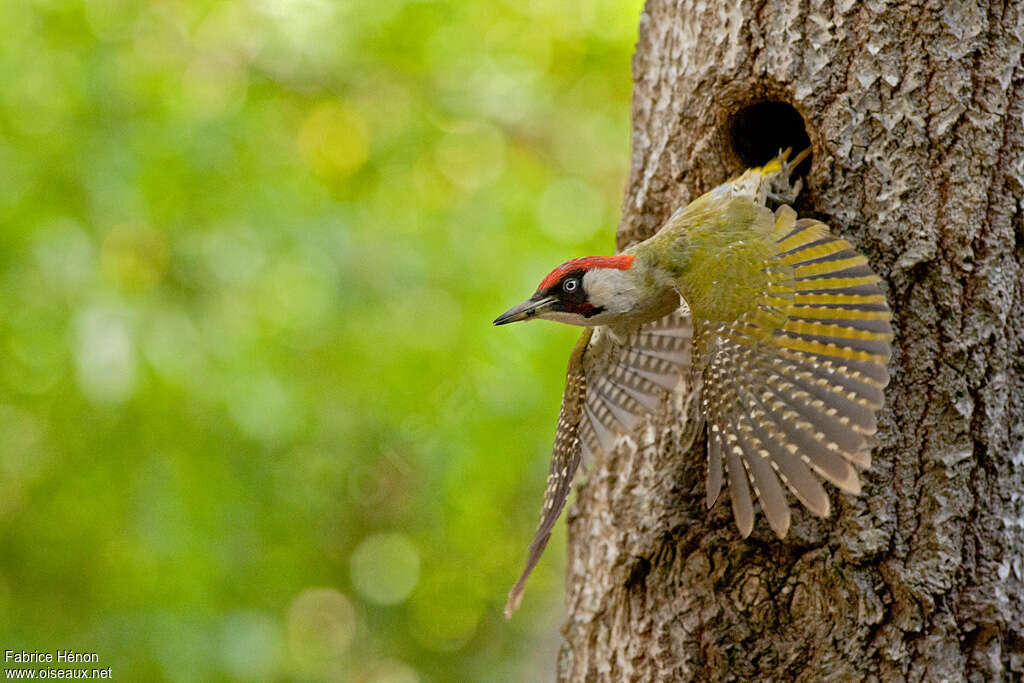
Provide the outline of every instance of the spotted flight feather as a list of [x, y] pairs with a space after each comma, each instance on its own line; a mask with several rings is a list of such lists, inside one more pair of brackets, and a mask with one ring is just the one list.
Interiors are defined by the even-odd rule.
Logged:
[[791, 523], [785, 488], [813, 513], [822, 517], [830, 513], [830, 504], [820, 478], [852, 494], [861, 491], [857, 467], [870, 467], [871, 438], [877, 429], [876, 413], [882, 406], [892, 335], [889, 309], [876, 277], [865, 259], [847, 241], [833, 236], [824, 224], [811, 219], [797, 219], [789, 206], [778, 209], [772, 233], [777, 253], [762, 264], [766, 283], [756, 306], [732, 322], [696, 321], [698, 362], [703, 374], [701, 405], [708, 422], [708, 473], [706, 495], [709, 508], [717, 499], [725, 477], [728, 481], [734, 516], [743, 537], [751, 533], [754, 521], [753, 501], [755, 497], [776, 535], [784, 538]]
[[595, 453], [610, 451], [619, 438], [635, 429], [646, 415], [656, 410], [666, 394], [690, 373], [692, 325], [688, 309], [684, 306], [659, 320], [649, 323], [621, 340], [608, 329], [586, 330], [575, 347], [569, 365], [539, 526], [530, 545], [525, 569], [509, 594], [504, 614], [509, 617], [520, 605], [526, 581], [541, 557], [570, 492], [572, 481], [581, 461], [589, 461]]

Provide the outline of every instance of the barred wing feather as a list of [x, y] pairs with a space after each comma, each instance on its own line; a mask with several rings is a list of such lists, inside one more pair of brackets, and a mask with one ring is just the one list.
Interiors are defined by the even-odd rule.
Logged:
[[592, 361], [587, 364], [587, 390], [580, 432], [584, 461], [588, 463], [594, 452], [611, 450], [617, 438], [632, 431], [646, 414], [656, 410], [665, 392], [672, 391], [690, 371], [691, 357], [692, 322], [687, 308], [682, 306], [671, 314], [646, 325], [620, 343], [606, 329], [598, 332], [593, 343]]
[[519, 607], [527, 579], [541, 557], [570, 492], [573, 478], [583, 457], [589, 457], [598, 450], [610, 451], [618, 438], [638, 425], [644, 415], [656, 409], [665, 393], [675, 388], [681, 378], [687, 377], [690, 369], [692, 326], [687, 308], [682, 307], [670, 315], [644, 326], [622, 341], [606, 331], [585, 331], [571, 356], [545, 492], [541, 519], [528, 551], [526, 566], [509, 594], [504, 614], [509, 617]]
[[707, 504], [713, 505], [727, 477], [736, 523], [744, 537], [754, 528], [753, 492], [774, 532], [784, 538], [790, 525], [790, 511], [784, 491], [787, 487], [804, 506], [820, 517], [830, 513], [829, 497], [820, 483], [821, 478], [852, 494], [861, 490], [857, 469], [870, 467], [871, 436], [876, 432], [876, 413], [882, 406], [892, 335], [889, 307], [867, 260], [846, 241], [830, 234], [825, 224], [809, 219], [796, 220], [791, 208], [779, 209], [773, 234], [778, 252], [763, 268], [769, 280], [756, 308], [732, 323], [700, 328], [698, 347], [707, 355], [701, 405], [708, 421], [708, 459]]
[[559, 517], [569, 493], [574, 475], [579, 466], [581, 453], [579, 435], [580, 414], [586, 389], [586, 376], [584, 368], [584, 360], [592, 335], [592, 330], [586, 329], [571, 353], [546, 486], [540, 522], [528, 550], [527, 563], [517, 582], [509, 592], [504, 614], [508, 618], [519, 608], [527, 579], [540, 559], [547, 544], [553, 528]]

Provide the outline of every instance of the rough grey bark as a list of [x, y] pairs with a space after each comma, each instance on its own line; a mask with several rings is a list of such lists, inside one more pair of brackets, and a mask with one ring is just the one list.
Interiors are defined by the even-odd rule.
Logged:
[[761, 517], [751, 538], [741, 541], [733, 525], [727, 491], [711, 512], [703, 508], [703, 441], [686, 454], [677, 450], [678, 415], [666, 408], [636, 448], [623, 447], [591, 469], [569, 520], [568, 615], [558, 667], [561, 680], [790, 679], [809, 680], [1020, 680], [1024, 673], [1024, 147], [1024, 6], [1019, 2], [917, 2], [790, 0], [647, 0], [634, 61], [633, 158], [619, 232], [620, 247], [650, 235], [673, 210], [743, 167], [728, 132], [737, 110], [763, 100], [789, 102], [803, 116], [813, 147], [813, 164], [799, 211], [823, 219], [865, 253], [886, 282], [897, 330], [890, 384], [873, 463], [860, 498], [831, 491], [835, 510], [826, 521], [797, 510], [789, 537], [778, 542]]

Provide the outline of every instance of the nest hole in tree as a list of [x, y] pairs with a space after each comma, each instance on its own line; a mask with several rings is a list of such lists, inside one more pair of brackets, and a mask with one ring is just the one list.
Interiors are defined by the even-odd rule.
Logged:
[[[733, 150], [746, 167], [760, 166], [772, 159], [782, 150], [789, 148], [795, 154], [811, 146], [803, 118], [792, 105], [781, 101], [762, 101], [742, 108], [734, 114], [731, 120], [729, 134]], [[795, 176], [806, 175], [810, 170], [812, 158], [810, 154], [795, 170]]]

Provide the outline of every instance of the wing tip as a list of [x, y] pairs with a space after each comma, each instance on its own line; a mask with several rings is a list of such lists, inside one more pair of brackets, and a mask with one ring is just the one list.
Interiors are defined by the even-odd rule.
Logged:
[[741, 518], [735, 515], [735, 509], [734, 511], [734, 516], [737, 527], [740, 533], [741, 538], [744, 539], [748, 538], [751, 534], [753, 529], [753, 515], [749, 518]]
[[522, 602], [523, 594], [522, 586], [517, 583], [509, 593], [508, 599], [503, 611], [504, 617], [508, 620], [510, 620], [515, 612], [520, 608]]
[[820, 502], [814, 502], [807, 500], [800, 500], [805, 508], [814, 515], [821, 518], [828, 518], [831, 514], [831, 502], [830, 497], [826, 494]]
[[791, 511], [789, 506], [785, 505], [781, 510], [777, 510], [770, 513], [763, 508], [763, 510], [771, 528], [779, 539], [785, 539], [791, 526]]
[[861, 484], [859, 476], [856, 470], [851, 466], [848, 476], [841, 480], [833, 480], [834, 484], [843, 491], [853, 495], [860, 495], [861, 491]]

